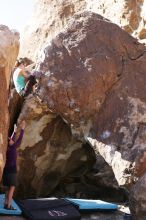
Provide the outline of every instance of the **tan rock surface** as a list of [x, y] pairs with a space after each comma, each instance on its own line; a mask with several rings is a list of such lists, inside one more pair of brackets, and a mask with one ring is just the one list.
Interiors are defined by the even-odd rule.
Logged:
[[89, 0], [91, 1], [87, 1], [87, 9], [102, 15], [103, 16], [109, 19], [113, 22], [117, 24], [121, 27], [126, 31], [136, 37], [140, 39], [146, 39], [146, 28], [145, 24], [146, 20], [146, 16], [145, 12], [146, 8], [146, 1], [144, 0], [98, 0], [100, 1], [93, 0]]
[[9, 87], [10, 75], [13, 68], [14, 63], [18, 54], [19, 46], [19, 37], [18, 33], [9, 30], [6, 26], [0, 25], [0, 179], [2, 178], [1, 177], [5, 161], [5, 154], [7, 146], [8, 125], [9, 121], [8, 110], [8, 97]]
[[53, 0], [36, 0], [35, 2], [33, 15], [29, 25], [26, 29], [24, 36], [22, 40], [22, 45], [20, 53], [21, 56], [26, 56], [34, 60], [36, 59], [38, 53], [46, 39], [51, 39], [62, 30], [67, 23], [70, 17], [75, 13], [83, 9], [85, 4], [86, 4], [84, 0], [80, 0], [80, 1], [76, 0], [72, 1], [64, 0], [59, 1], [57, 0], [51, 1]]
[[145, 43], [146, 35], [146, 0], [85, 0], [59, 0], [61, 1], [53, 0], [54, 1], [48, 0], [35, 0], [34, 11], [31, 21], [25, 31], [24, 36], [22, 40], [22, 45], [20, 55], [23, 56], [27, 56], [34, 60], [35, 60], [38, 55], [39, 51], [43, 44], [46, 40], [48, 41], [54, 38], [59, 32], [63, 30], [66, 25], [67, 25], [69, 20], [76, 12], [80, 12], [84, 10], [88, 10], [100, 14], [106, 18], [117, 24], [129, 33], [136, 37]]

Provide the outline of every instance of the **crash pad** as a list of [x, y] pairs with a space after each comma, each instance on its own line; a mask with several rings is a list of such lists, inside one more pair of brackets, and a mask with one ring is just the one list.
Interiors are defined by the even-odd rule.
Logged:
[[0, 194], [0, 215], [21, 215], [22, 211], [21, 213], [21, 210], [14, 200], [13, 199], [11, 205], [16, 209], [14, 210], [10, 210], [4, 209], [4, 202], [5, 194]]
[[102, 210], [106, 210], [110, 211], [111, 209], [111, 211], [116, 210], [118, 209], [118, 205], [117, 205], [113, 203], [106, 202], [101, 200], [97, 200], [83, 199], [66, 198], [64, 198], [73, 203], [74, 203], [74, 204], [79, 206], [79, 210], [82, 211], [91, 211]]

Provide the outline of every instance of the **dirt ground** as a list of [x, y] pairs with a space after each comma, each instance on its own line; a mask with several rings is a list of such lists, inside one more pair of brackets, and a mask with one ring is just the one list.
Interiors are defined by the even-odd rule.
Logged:
[[[87, 216], [87, 214], [82, 215], [81, 220], [131, 220], [130, 217], [126, 216], [125, 213], [118, 211], [111, 213], [108, 212], [106, 213], [97, 212], [89, 215], [89, 213]], [[0, 216], [0, 220], [27, 220], [26, 218], [14, 216]]]

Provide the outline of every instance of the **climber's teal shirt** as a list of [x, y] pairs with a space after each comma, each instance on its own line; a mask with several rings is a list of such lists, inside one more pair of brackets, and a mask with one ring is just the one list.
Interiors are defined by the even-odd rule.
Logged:
[[13, 79], [15, 87], [17, 92], [20, 93], [22, 89], [26, 88], [25, 87], [25, 79], [23, 75], [19, 75], [19, 74], [21, 70], [17, 68], [14, 73], [13, 75]]

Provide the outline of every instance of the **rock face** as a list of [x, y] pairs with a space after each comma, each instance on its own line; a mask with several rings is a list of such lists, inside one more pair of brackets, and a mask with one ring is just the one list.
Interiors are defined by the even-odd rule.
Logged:
[[76, 13], [84, 10], [88, 10], [100, 14], [106, 18], [110, 19], [113, 22], [117, 24], [129, 33], [141, 40], [145, 42], [146, 36], [146, 0], [97, 0], [99, 1], [93, 0], [59, 0], [61, 1], [53, 0], [35, 0], [34, 12], [32, 18], [29, 25], [25, 31], [23, 43], [20, 55], [29, 57], [35, 61], [39, 51], [45, 41], [49, 41], [56, 36], [59, 32], [63, 30], [68, 23], [69, 19]]
[[113, 22], [117, 24], [129, 33], [141, 40], [146, 39], [146, 12], [146, 1], [144, 0], [100, 0], [98, 1], [94, 0], [91, 0], [87, 1], [87, 9], [100, 14], [109, 19]]
[[10, 31], [6, 26], [0, 25], [0, 179], [2, 178], [1, 177], [5, 161], [5, 154], [7, 146], [8, 125], [9, 121], [8, 110], [8, 106], [7, 99], [8, 101], [9, 84], [11, 72], [15, 61], [18, 54], [19, 44], [19, 38], [18, 33]]
[[133, 188], [132, 189], [130, 195], [130, 205], [131, 213], [133, 214], [133, 218], [131, 219], [136, 220], [145, 220], [146, 216], [146, 172], [137, 182]]
[[[46, 47], [43, 51], [39, 60], [39, 70], [46, 74], [41, 80], [39, 86], [40, 87], [39, 94], [40, 98], [45, 102], [46, 102], [51, 110], [56, 112], [62, 116], [70, 125], [77, 133], [77, 128], [79, 128], [78, 134], [83, 134], [84, 137], [91, 127], [91, 120], [100, 109], [105, 100], [107, 91], [119, 80], [123, 70], [122, 56], [126, 55], [125, 48], [121, 47], [119, 50], [120, 41], [127, 42], [127, 47], [130, 46], [132, 38], [122, 31], [115, 25], [104, 19], [98, 15], [90, 13], [83, 13], [74, 17], [73, 21], [70, 25], [66, 32], [60, 34], [51, 42], [51, 46], [46, 45]], [[116, 32], [116, 40], [112, 43], [112, 32]], [[121, 33], [124, 38], [119, 38]]]
[[20, 53], [22, 56], [26, 56], [32, 58], [30, 59], [35, 60], [37, 56], [37, 54], [41, 48], [46, 39], [51, 39], [62, 30], [67, 23], [70, 17], [71, 17], [77, 12], [85, 8], [86, 2], [83, 0], [77, 1], [79, 0], [73, 0], [72, 2], [67, 0], [60, 0], [62, 1], [54, 0], [55, 1], [49, 0], [36, 0], [35, 3], [34, 7], [34, 11], [31, 22], [30, 21], [30, 26], [27, 27], [25, 32], [23, 42]]
[[[21, 197], [26, 197], [31, 195], [40, 196], [45, 196], [49, 195], [68, 174], [71, 173], [78, 177], [86, 172], [92, 167], [95, 161], [95, 157], [91, 149], [88, 156], [86, 148], [82, 148], [82, 141], [76, 141], [72, 136], [69, 128], [62, 119], [55, 114], [51, 113], [46, 105], [44, 105], [36, 99], [30, 95], [24, 104], [19, 120], [20, 121], [24, 119], [26, 121], [27, 125], [24, 136], [21, 146], [19, 150], [19, 159], [18, 163], [20, 168], [19, 171], [19, 180], [18, 193]], [[89, 163], [90, 153], [92, 158]]]
[[82, 143], [81, 141], [72, 136], [69, 126], [62, 120], [60, 116], [51, 112], [46, 104], [43, 104], [31, 95], [24, 102], [22, 111], [18, 121], [25, 120], [27, 125], [22, 143], [19, 149], [18, 172], [18, 177], [17, 197], [26, 198], [33, 196], [46, 196], [50, 195], [57, 196], [72, 196], [91, 198], [111, 198], [119, 201], [125, 199], [123, 195], [123, 190], [118, 188], [118, 185], [114, 177], [112, 170], [99, 155], [94, 169], [96, 169], [96, 173], [91, 172], [96, 159], [93, 149], [87, 144]]
[[[85, 12], [75, 16], [67, 29], [54, 38], [50, 45], [46, 45], [38, 61], [38, 70], [44, 73], [39, 85], [38, 92], [41, 99], [45, 102], [52, 111], [60, 115], [68, 123], [72, 130], [73, 135], [82, 140], [88, 140], [91, 145], [97, 150], [112, 167], [118, 183], [123, 186], [132, 184], [136, 177], [141, 175], [145, 169], [145, 159], [144, 155], [145, 143], [145, 117], [146, 113], [145, 92], [145, 84], [146, 76], [145, 72], [146, 58], [146, 48], [135, 39], [115, 25], [97, 14]], [[99, 144], [100, 141], [105, 144]]]

